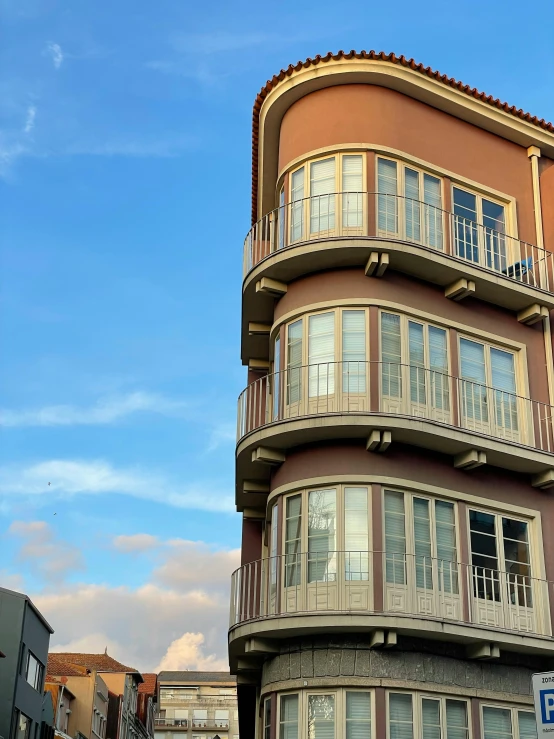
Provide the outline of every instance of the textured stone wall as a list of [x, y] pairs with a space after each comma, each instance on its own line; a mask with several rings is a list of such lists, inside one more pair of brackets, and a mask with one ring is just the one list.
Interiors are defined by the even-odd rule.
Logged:
[[279, 683], [309, 679], [342, 678], [369, 678], [368, 683], [374, 684], [378, 681], [401, 681], [432, 684], [475, 691], [495, 692], [517, 696], [531, 696], [531, 674], [537, 670], [528, 666], [469, 660], [458, 657], [395, 649], [370, 649], [367, 643], [336, 640], [305, 641], [283, 647], [281, 653], [266, 660], [262, 675], [262, 687], [264, 691]]

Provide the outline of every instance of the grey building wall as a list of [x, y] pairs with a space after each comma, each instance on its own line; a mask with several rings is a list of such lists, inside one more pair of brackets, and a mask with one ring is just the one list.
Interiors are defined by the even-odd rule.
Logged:
[[281, 653], [266, 659], [262, 672], [262, 692], [345, 685], [434, 690], [472, 697], [483, 697], [531, 704], [531, 674], [547, 667], [540, 661], [519, 659], [517, 655], [508, 655], [502, 660], [483, 662], [465, 659], [462, 651], [450, 645], [431, 644], [417, 640], [407, 640], [396, 650], [370, 649], [366, 638], [350, 639], [338, 636], [332, 639], [309, 639], [294, 641], [282, 646]]
[[[52, 629], [26, 596], [22, 594], [0, 588], [0, 650], [7, 656], [0, 660], [0, 736], [4, 739], [13, 739], [15, 710], [22, 711], [32, 722], [29, 739], [38, 739], [43, 715], [44, 682], [46, 670], [50, 636]], [[43, 666], [41, 685], [37, 691], [27, 682], [25, 674], [29, 650]]]

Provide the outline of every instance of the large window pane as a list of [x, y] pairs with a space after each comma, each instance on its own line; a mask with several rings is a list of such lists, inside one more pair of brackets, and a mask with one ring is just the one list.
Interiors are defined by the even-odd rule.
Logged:
[[423, 174], [424, 190], [424, 204], [422, 207], [422, 222], [423, 240], [426, 245], [441, 250], [443, 249], [443, 222], [441, 194], [441, 183], [439, 179], [427, 174]]
[[290, 233], [291, 243], [302, 238], [304, 229], [303, 219], [304, 221], [304, 166], [292, 174], [291, 193], [291, 204]]
[[363, 215], [363, 192], [362, 175], [363, 167], [361, 155], [345, 155], [342, 159], [342, 222], [343, 228], [361, 228]]
[[302, 382], [302, 345], [303, 323], [301, 319], [289, 325], [288, 330], [287, 363], [287, 404], [291, 404], [299, 402], [301, 398]]
[[389, 709], [390, 739], [413, 739], [413, 720], [412, 697], [410, 694], [398, 693], [389, 693]]
[[507, 266], [506, 253], [505, 226], [505, 213], [504, 206], [482, 198], [482, 206], [486, 261], [488, 267], [497, 271], [501, 272], [505, 271]]
[[446, 711], [446, 720], [447, 734], [446, 739], [468, 739], [469, 733], [467, 703], [464, 701], [452, 700], [448, 699], [445, 701]]
[[346, 310], [342, 312], [342, 360], [343, 392], [358, 394], [366, 392], [366, 315], [364, 311]]
[[402, 493], [386, 491], [385, 496], [385, 538], [386, 560], [386, 582], [398, 585], [406, 583], [406, 542], [404, 497]]
[[309, 371], [309, 397], [326, 396], [334, 393], [334, 373], [335, 350], [334, 346], [335, 334], [335, 312], [330, 312], [309, 317], [308, 355]]
[[280, 338], [278, 335], [275, 340], [274, 349], [273, 376], [273, 419], [277, 419], [279, 417], [280, 405], [280, 392], [281, 382], [280, 361]]
[[269, 698], [264, 701], [264, 739], [270, 739], [271, 735], [271, 699]]
[[409, 349], [410, 381], [410, 395], [412, 403], [425, 404], [426, 400], [425, 350], [424, 335], [424, 325], [410, 321], [408, 323]]
[[535, 714], [528, 711], [518, 711], [519, 739], [537, 739], [537, 730]]
[[308, 739], [334, 739], [335, 735], [335, 699], [333, 695], [310, 695], [308, 698]]
[[336, 581], [336, 490], [318, 490], [309, 492], [308, 505], [309, 509], [308, 516], [308, 582]]
[[379, 232], [389, 234], [396, 234], [398, 230], [397, 184], [397, 166], [396, 162], [379, 158], [378, 163], [378, 228]]
[[400, 324], [400, 316], [395, 314], [381, 313], [381, 348], [382, 370], [382, 392], [384, 396], [395, 397], [400, 397], [402, 392], [401, 381], [401, 347]]
[[298, 739], [298, 695], [283, 695], [280, 700], [280, 716], [279, 739]]
[[511, 604], [524, 607], [532, 607], [531, 570], [528, 537], [528, 526], [526, 522], [502, 517], [502, 530], [505, 565], [508, 595], [508, 599]]
[[448, 357], [447, 348], [447, 331], [433, 326], [428, 326], [428, 347], [430, 375], [430, 397], [432, 406], [443, 411], [449, 411], [450, 404], [449, 399]]
[[477, 597], [489, 600], [500, 601], [500, 594], [498, 567], [498, 555], [496, 535], [495, 517], [490, 514], [470, 509], [470, 535], [474, 593]]
[[438, 561], [437, 567], [439, 582], [439, 588], [449, 593], [458, 593], [458, 578], [455, 521], [454, 504], [443, 501], [435, 501], [435, 521], [437, 556]]
[[421, 237], [420, 208], [419, 173], [409, 168], [404, 168], [405, 190], [405, 196], [404, 201], [406, 225], [406, 238], [410, 240], [419, 241]]
[[422, 736], [426, 739], [441, 739], [441, 727], [440, 704], [440, 700], [430, 699], [422, 699]]
[[487, 423], [488, 415], [486, 384], [485, 348], [482, 344], [465, 339], [460, 339], [460, 362], [461, 376], [463, 380], [462, 387], [462, 393], [463, 413], [465, 418]]
[[285, 581], [286, 587], [295, 586], [300, 583], [301, 573], [301, 515], [302, 495], [295, 495], [286, 499], [285, 543]]
[[490, 347], [491, 379], [494, 390], [495, 416], [496, 424], [506, 429], [517, 431], [518, 427], [516, 384], [514, 358], [514, 354]]
[[326, 159], [310, 164], [310, 233], [312, 234], [324, 231], [333, 230], [335, 226], [335, 157]]
[[454, 234], [455, 236], [456, 254], [460, 257], [475, 262], [479, 262], [479, 253], [477, 219], [477, 200], [476, 196], [458, 188], [453, 187]]
[[353, 691], [346, 691], [346, 739], [370, 739], [371, 735], [371, 695], [369, 692]]
[[427, 499], [413, 498], [414, 535], [416, 578], [416, 587], [421, 588], [429, 589], [433, 588], [431, 538], [430, 505]]
[[483, 721], [484, 739], [513, 739], [511, 713], [510, 709], [496, 708], [485, 706], [483, 709]]
[[345, 580], [369, 580], [368, 530], [368, 488], [345, 488], [344, 495], [345, 525]]

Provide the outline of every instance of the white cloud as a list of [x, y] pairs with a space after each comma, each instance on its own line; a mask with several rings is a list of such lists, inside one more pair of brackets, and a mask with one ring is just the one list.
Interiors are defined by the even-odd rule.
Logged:
[[205, 639], [203, 633], [196, 633], [186, 632], [179, 638], [173, 641], [169, 646], [164, 656], [153, 672], [159, 673], [163, 670], [187, 670], [210, 671], [228, 671], [229, 667], [227, 658], [220, 659], [214, 654], [204, 655], [202, 649]]
[[13, 521], [8, 529], [8, 533], [21, 538], [24, 542], [19, 551], [18, 560], [22, 562], [28, 562], [35, 571], [47, 581], [59, 581], [70, 571], [82, 569], [83, 565], [80, 551], [75, 547], [57, 538], [49, 525], [44, 521]]
[[121, 552], [130, 553], [140, 553], [154, 549], [158, 547], [160, 543], [157, 537], [144, 533], [140, 534], [128, 535], [121, 535], [114, 537], [113, 542], [114, 548]]
[[166, 541], [167, 554], [163, 563], [155, 570], [154, 575], [156, 582], [175, 588], [187, 587], [197, 582], [210, 582], [213, 586], [228, 588], [229, 574], [238, 566], [240, 555], [240, 549], [213, 551], [207, 544], [180, 539]]
[[111, 493], [126, 495], [140, 499], [153, 501], [182, 509], [188, 508], [220, 512], [233, 510], [232, 494], [205, 483], [176, 484], [141, 469], [117, 469], [104, 460], [87, 461], [81, 460], [50, 460], [27, 466], [8, 466], [0, 467], [0, 495], [9, 496], [27, 496], [35, 498], [42, 496], [49, 500], [53, 498], [66, 498], [78, 495], [93, 495]]
[[30, 105], [27, 109], [27, 113], [25, 123], [23, 130], [27, 135], [29, 133], [34, 129], [36, 114], [37, 110], [35, 105]]
[[[51, 651], [80, 651], [103, 652], [106, 645], [110, 654], [124, 663], [145, 671], [161, 669], [228, 669], [226, 638], [228, 623], [230, 578], [232, 572], [239, 564], [239, 551], [215, 551], [202, 542], [174, 542], [160, 542], [160, 566], [152, 572], [148, 582], [137, 588], [92, 584], [57, 586], [55, 591], [31, 594], [32, 599], [55, 630], [51, 643]], [[177, 568], [188, 570], [185, 578], [177, 575]]]
[[60, 45], [56, 43], [49, 43], [47, 47], [47, 51], [50, 55], [52, 59], [53, 64], [56, 69], [60, 68], [64, 59], [64, 54], [62, 50]]
[[0, 410], [0, 426], [10, 427], [89, 425], [102, 425], [116, 422], [132, 414], [146, 412], [172, 416], [183, 415], [188, 406], [186, 401], [168, 399], [161, 395], [139, 391], [127, 395], [102, 399], [93, 406], [82, 408], [70, 405], [57, 405], [25, 410], [12, 410], [6, 409]]

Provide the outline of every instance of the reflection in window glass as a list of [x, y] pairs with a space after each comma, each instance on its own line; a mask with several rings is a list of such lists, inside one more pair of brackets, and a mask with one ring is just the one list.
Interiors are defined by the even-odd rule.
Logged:
[[321, 695], [310, 695], [308, 698], [308, 739], [334, 739], [335, 733], [335, 699], [333, 695]]

